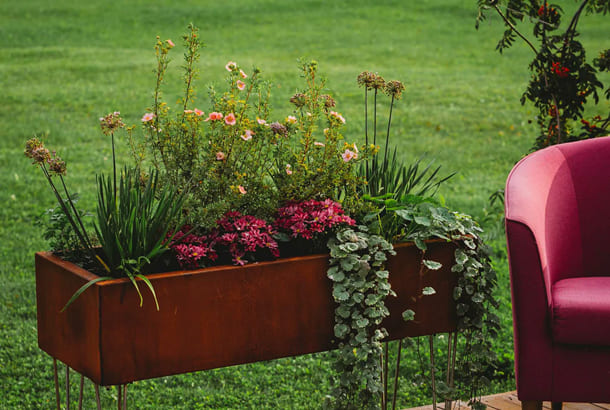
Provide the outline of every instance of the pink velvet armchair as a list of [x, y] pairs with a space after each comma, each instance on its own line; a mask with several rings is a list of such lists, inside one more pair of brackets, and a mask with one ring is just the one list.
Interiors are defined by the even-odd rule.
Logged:
[[561, 402], [610, 402], [610, 137], [594, 139], [558, 145], [535, 152], [519, 162], [509, 175], [506, 187], [506, 230], [510, 269], [514, 327], [515, 367], [518, 397], [523, 403], [523, 408], [540, 408], [541, 401], [552, 401], [554, 408], [561, 408]]

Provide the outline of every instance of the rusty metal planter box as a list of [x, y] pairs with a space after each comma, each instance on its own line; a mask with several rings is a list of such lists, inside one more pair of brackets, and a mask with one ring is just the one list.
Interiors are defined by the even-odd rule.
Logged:
[[[139, 298], [127, 278], [99, 282], [87, 290], [65, 312], [59, 312], [78, 287], [97, 276], [48, 253], [36, 253], [36, 277], [38, 342], [41, 349], [100, 385], [117, 385], [145, 379], [329, 350], [338, 346], [333, 334], [335, 305], [332, 298], [332, 283], [326, 276], [329, 255], [316, 255], [250, 264], [242, 267], [222, 266], [190, 271], [179, 271], [150, 275], [161, 308], [157, 311], [150, 292], [143, 287], [144, 305], [139, 308]], [[443, 263], [441, 270], [431, 271], [421, 268], [421, 252], [412, 244], [396, 245], [397, 254], [388, 263], [391, 286], [399, 296], [385, 301], [392, 315], [383, 322], [392, 339], [452, 331], [456, 325], [455, 305], [451, 296], [457, 279], [450, 269], [453, 264], [455, 244], [439, 241], [431, 241], [425, 257]], [[412, 308], [416, 313], [416, 321], [405, 323], [402, 318], [402, 311]], [[431, 286], [438, 292], [432, 296], [419, 297], [424, 286]]]

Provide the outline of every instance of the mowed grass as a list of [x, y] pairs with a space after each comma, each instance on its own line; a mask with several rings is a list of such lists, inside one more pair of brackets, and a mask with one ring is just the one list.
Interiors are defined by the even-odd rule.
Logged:
[[[69, 186], [82, 195], [81, 207], [93, 211], [95, 206], [95, 172], [109, 172], [110, 143], [98, 130], [98, 117], [119, 109], [127, 123], [136, 124], [150, 102], [154, 79], [154, 42], [156, 36], [176, 42], [165, 91], [168, 102], [178, 99], [181, 83], [181, 47], [179, 39], [191, 21], [197, 26], [206, 45], [200, 63], [198, 106], [207, 111], [206, 84], [220, 84], [226, 73], [223, 66], [231, 59], [244, 67], [258, 66], [273, 84], [273, 115], [280, 120], [292, 110], [286, 100], [301, 86], [296, 60], [301, 57], [316, 59], [337, 102], [337, 108], [347, 119], [347, 141], [364, 141], [363, 93], [354, 80], [362, 70], [377, 71], [387, 79], [401, 79], [408, 89], [394, 109], [392, 141], [406, 162], [426, 155], [447, 172], [459, 172], [441, 191], [450, 206], [488, 221], [486, 227], [497, 235], [491, 240], [500, 280], [498, 294], [502, 302], [503, 331], [495, 344], [499, 359], [491, 392], [513, 389], [510, 299], [505, 249], [496, 218], [484, 218], [499, 212], [489, 209], [487, 197], [502, 186], [512, 165], [527, 153], [538, 130], [528, 122], [534, 110], [517, 102], [528, 79], [529, 50], [519, 44], [501, 56], [493, 50], [502, 30], [498, 19], [489, 19], [478, 32], [474, 30], [475, 3], [446, 0], [398, 1], [334, 1], [308, 0], [297, 2], [276, 0], [216, 2], [204, 1], [54, 2], [29, 0], [0, 3], [0, 88], [0, 368], [0, 409], [52, 408], [54, 402], [51, 359], [37, 348], [33, 253], [48, 248], [34, 221], [55, 202], [41, 175], [22, 155], [24, 141], [35, 135], [42, 136], [68, 162]], [[332, 360], [327, 353], [139, 382], [129, 388], [130, 403], [139, 408], [319, 408], [330, 387], [328, 381]], [[430, 402], [426, 386], [421, 380], [416, 347], [404, 352], [399, 404], [402, 408]], [[601, 49], [609, 34], [602, 16], [583, 20], [583, 40], [592, 53]], [[126, 138], [119, 138], [120, 161], [129, 160]], [[102, 390], [104, 406], [110, 406], [116, 391]], [[385, 124], [386, 110], [380, 109], [380, 131]], [[92, 390], [89, 384], [87, 408], [92, 408]], [[606, 101], [599, 110], [609, 110]]]

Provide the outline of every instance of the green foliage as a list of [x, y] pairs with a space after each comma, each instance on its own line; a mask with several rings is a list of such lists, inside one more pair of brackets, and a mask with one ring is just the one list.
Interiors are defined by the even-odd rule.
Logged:
[[139, 294], [141, 303], [142, 299], [135, 277], [141, 278], [154, 295], [154, 291], [149, 281], [142, 275], [144, 268], [166, 251], [168, 242], [172, 239], [167, 237], [168, 231], [180, 225], [180, 217], [184, 195], [177, 192], [176, 188], [170, 185], [160, 188], [158, 171], [153, 171], [147, 181], [142, 182], [139, 169], [135, 168], [127, 169], [120, 175], [118, 188], [110, 176], [101, 175], [98, 179], [99, 194], [98, 199], [96, 231], [101, 244], [104, 257], [112, 275], [116, 277], [129, 277]]
[[438, 176], [441, 166], [432, 169], [433, 162], [431, 161], [422, 168], [422, 158], [417, 159], [414, 163], [408, 164], [398, 159], [398, 153], [395, 147], [392, 154], [380, 160], [372, 162], [367, 178], [366, 174], [367, 170], [366, 164], [362, 164], [358, 170], [358, 175], [368, 182], [363, 187], [365, 194], [376, 197], [391, 193], [395, 199], [411, 194], [419, 196], [433, 196], [444, 182], [451, 178], [455, 173], [442, 177]]
[[[40, 219], [39, 224], [44, 229], [43, 238], [49, 242], [50, 248], [52, 252], [72, 251], [80, 248], [81, 244], [77, 235], [72, 227], [68, 218], [60, 205], [56, 205], [55, 207], [48, 209]], [[70, 200], [64, 197], [64, 202], [71, 201], [73, 206], [78, 209], [76, 206], [79, 198], [79, 194], [72, 194]], [[91, 215], [83, 210], [79, 210], [79, 216], [82, 219]]]
[[[585, 47], [578, 38], [580, 34], [577, 27], [583, 13], [595, 13], [606, 14], [610, 9], [610, 0], [582, 0], [571, 18], [567, 27], [561, 32], [564, 10], [559, 5], [536, 1], [508, 0], [503, 12], [501, 1], [478, 0], [479, 13], [477, 25], [485, 18], [485, 12], [493, 8], [503, 19], [506, 30], [496, 48], [501, 52], [512, 46], [518, 36], [529, 46], [536, 56], [529, 65], [532, 75], [526, 90], [521, 98], [522, 105], [528, 100], [538, 109], [537, 122], [540, 128], [540, 133], [535, 142], [534, 149], [539, 149], [553, 144], [607, 135], [610, 128], [610, 112], [606, 118], [594, 116], [588, 120], [585, 116], [585, 104], [592, 99], [595, 104], [599, 104], [599, 93], [604, 87], [597, 74], [608, 69], [607, 61], [610, 50], [603, 50], [591, 65], [587, 60]], [[522, 24], [525, 18], [532, 22], [532, 32], [535, 42], [529, 39], [517, 28], [518, 24]], [[579, 132], [573, 122], [579, 119], [581, 123]], [[610, 98], [610, 86], [605, 91], [606, 98]]]
[[380, 357], [382, 350], [381, 340], [387, 335], [380, 322], [390, 314], [384, 303], [387, 295], [395, 295], [388, 281], [389, 273], [385, 268], [385, 263], [389, 254], [395, 254], [391, 244], [378, 235], [369, 234], [365, 226], [359, 226], [355, 229], [349, 227], [340, 231], [328, 243], [330, 254], [330, 263], [327, 275], [333, 282], [333, 297], [338, 306], [335, 310], [335, 336], [340, 340], [339, 347], [336, 353], [334, 367], [337, 373], [331, 398], [326, 406], [338, 409], [377, 409], [380, 405], [380, 395], [382, 391]]
[[171, 184], [188, 191], [185, 209], [189, 223], [208, 231], [227, 211], [236, 211], [268, 220], [283, 202], [313, 199], [338, 199], [342, 193], [346, 209], [357, 204], [356, 187], [358, 181], [353, 172], [354, 164], [367, 155], [367, 148], [363, 146], [361, 154], [355, 143], [344, 143], [341, 131], [346, 119], [334, 109], [336, 103], [330, 95], [324, 93], [325, 81], [319, 78], [317, 62], [313, 61], [301, 62], [300, 69], [306, 86], [289, 100], [295, 107], [293, 114], [282, 120], [272, 120], [272, 112], [269, 104], [271, 84], [262, 79], [261, 70], [255, 67], [248, 71], [231, 60], [227, 64], [226, 88], [210, 87], [210, 106], [208, 115], [195, 106], [196, 92], [194, 85], [200, 45], [198, 30], [191, 25], [185, 37], [184, 94], [175, 113], [163, 102], [161, 90], [169, 63], [169, 54], [174, 45], [170, 40], [157, 40], [155, 48], [157, 57], [156, 82], [153, 105], [142, 119], [145, 134], [141, 141], [130, 128], [130, 138], [134, 156], [138, 164], [148, 161], [167, 174], [164, 184]]
[[[398, 202], [389, 195], [376, 198], [366, 197], [375, 204], [379, 209], [366, 217], [371, 231], [390, 239], [394, 242], [405, 241], [412, 241], [425, 253], [421, 263], [428, 269], [440, 269], [441, 263], [426, 259], [425, 254], [427, 247], [425, 240], [437, 238], [456, 243], [455, 263], [450, 270], [458, 275], [458, 283], [454, 290], [458, 320], [458, 329], [466, 340], [465, 348], [461, 349], [457, 372], [460, 376], [462, 387], [458, 393], [462, 398], [467, 397], [475, 404], [482, 389], [488, 386], [490, 382], [486, 375], [497, 359], [491, 347], [493, 338], [497, 335], [501, 323], [495, 312], [499, 305], [494, 294], [497, 283], [496, 273], [491, 264], [489, 250], [480, 237], [482, 230], [470, 216], [449, 210], [433, 199], [414, 196], [403, 196]], [[429, 287], [422, 290], [424, 295], [434, 294], [435, 290]], [[406, 319], [412, 318], [411, 312], [406, 312]]]

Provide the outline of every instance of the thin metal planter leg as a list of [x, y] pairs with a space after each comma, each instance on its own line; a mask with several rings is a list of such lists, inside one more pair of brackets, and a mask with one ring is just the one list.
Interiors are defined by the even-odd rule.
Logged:
[[84, 381], [84, 377], [81, 373], [80, 380], [79, 397], [78, 406], [78, 410], [82, 410], [83, 399]]
[[117, 404], [118, 402], [118, 410], [122, 410], [122, 394], [123, 388], [122, 390], [122, 385], [117, 385], [118, 395]]
[[65, 385], [66, 391], [66, 410], [70, 410], [70, 383], [69, 379], [70, 375], [70, 368], [67, 364], [66, 367]]
[[431, 375], [431, 382], [433, 405], [433, 409], [435, 410], [437, 409], [436, 398], [436, 392], [435, 371], [434, 348], [434, 335], [428, 336], [429, 340], [430, 355]]
[[96, 400], [97, 410], [101, 410], [101, 405], [99, 389], [99, 385], [98, 385], [94, 383], [94, 387]]
[[[448, 387], [452, 389], [454, 386], [454, 379], [455, 367], [457, 348], [457, 339], [458, 335], [457, 332], [452, 332], [448, 334], [448, 342], [447, 347], [448, 351], [447, 362], [447, 369], [446, 382]], [[445, 400], [445, 409], [451, 410], [452, 405], [452, 399]]]
[[395, 410], [396, 404], [398, 385], [401, 356], [402, 344], [403, 339], [399, 340], [397, 355], [397, 359], [395, 371], [394, 383], [394, 387], [392, 401], [392, 410]]
[[55, 390], [56, 402], [56, 406], [57, 410], [61, 410], [60, 399], [59, 385], [58, 374], [57, 359], [53, 358], [54, 379]]

